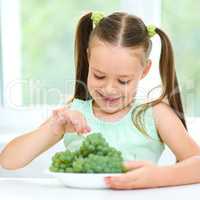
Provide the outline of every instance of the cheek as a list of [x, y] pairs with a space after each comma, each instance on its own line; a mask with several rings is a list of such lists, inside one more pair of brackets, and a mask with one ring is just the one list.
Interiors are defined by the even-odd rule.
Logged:
[[122, 96], [127, 96], [125, 97], [129, 96], [133, 96], [136, 92], [138, 84], [138, 82], [136, 81], [134, 81], [129, 84], [122, 87], [121, 88], [121, 93], [124, 95]]
[[88, 74], [87, 85], [89, 91], [91, 95], [94, 93], [97, 88], [100, 88], [100, 85], [98, 81], [96, 80], [95, 79], [91, 74]]

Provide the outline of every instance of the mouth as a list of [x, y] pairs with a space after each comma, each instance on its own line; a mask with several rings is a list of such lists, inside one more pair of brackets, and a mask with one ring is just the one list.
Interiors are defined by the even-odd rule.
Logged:
[[105, 96], [98, 92], [97, 92], [102, 99], [106, 102], [110, 103], [114, 103], [118, 101], [121, 97], [115, 97]]

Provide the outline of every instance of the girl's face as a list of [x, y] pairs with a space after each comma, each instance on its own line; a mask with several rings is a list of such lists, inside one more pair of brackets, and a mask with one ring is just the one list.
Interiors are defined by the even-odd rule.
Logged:
[[136, 94], [137, 87], [140, 79], [142, 79], [149, 70], [151, 64], [148, 60], [145, 65], [145, 55], [144, 50], [140, 47], [133, 49], [110, 45], [111, 44], [101, 42], [100, 40], [96, 40], [91, 42], [92, 43], [88, 52], [89, 70], [87, 82], [88, 90], [94, 101], [101, 110], [107, 113], [114, 113], [120, 110], [130, 104], [133, 100]]

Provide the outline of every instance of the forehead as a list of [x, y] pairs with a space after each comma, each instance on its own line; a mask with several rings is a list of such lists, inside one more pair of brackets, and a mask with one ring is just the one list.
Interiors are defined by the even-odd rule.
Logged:
[[143, 66], [142, 63], [145, 56], [144, 50], [140, 47], [134, 48], [121, 47], [116, 45], [116, 46], [103, 42], [100, 41], [100, 40], [96, 40], [91, 43], [89, 50], [89, 61], [90, 67], [96, 68], [100, 71], [104, 72], [105, 73], [111, 73], [119, 76], [132, 74], [141, 71]]

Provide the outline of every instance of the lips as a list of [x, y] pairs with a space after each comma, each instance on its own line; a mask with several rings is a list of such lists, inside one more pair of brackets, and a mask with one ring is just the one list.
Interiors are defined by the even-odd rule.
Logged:
[[120, 99], [120, 97], [111, 97], [105, 96], [98, 92], [98, 94], [105, 100], [103, 101], [114, 102]]
[[114, 101], [119, 99], [119, 97], [117, 98], [109, 97], [105, 97], [103, 98], [107, 101]]

